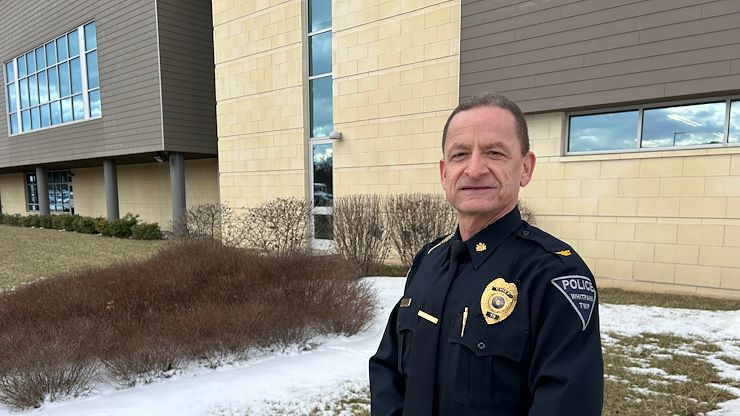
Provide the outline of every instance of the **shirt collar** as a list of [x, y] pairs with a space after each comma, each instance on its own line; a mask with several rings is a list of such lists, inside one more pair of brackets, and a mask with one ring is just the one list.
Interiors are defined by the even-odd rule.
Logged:
[[[489, 225], [477, 233], [465, 242], [471, 259], [476, 270], [481, 265], [496, 249], [505, 240], [521, 225], [522, 221], [518, 207], [514, 207], [508, 214]], [[461, 240], [459, 226], [458, 227], [453, 238], [457, 240]]]

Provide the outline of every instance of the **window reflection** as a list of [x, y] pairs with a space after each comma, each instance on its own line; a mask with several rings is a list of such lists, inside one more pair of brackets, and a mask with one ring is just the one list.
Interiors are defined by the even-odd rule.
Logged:
[[573, 152], [635, 149], [637, 144], [637, 131], [639, 115], [637, 110], [621, 112], [576, 116], [570, 116], [570, 138], [568, 151]]
[[332, 130], [333, 126], [333, 118], [332, 77], [324, 77], [309, 81], [311, 108], [311, 137], [328, 137]]
[[331, 59], [332, 47], [332, 32], [326, 32], [310, 37], [310, 75], [313, 76], [328, 73], [332, 71], [332, 63]]
[[313, 181], [314, 207], [328, 207], [332, 206], [333, 196], [333, 176], [332, 172], [333, 164], [333, 149], [332, 144], [321, 144], [313, 145], [313, 155], [312, 159], [313, 169]]
[[724, 139], [724, 128], [725, 102], [711, 103], [652, 109], [645, 109], [643, 117], [643, 126], [641, 147], [647, 148], [681, 146], [722, 143]]
[[312, 32], [330, 27], [332, 18], [331, 9], [331, 0], [310, 0], [309, 10], [310, 32]]
[[333, 219], [331, 215], [314, 215], [314, 239], [324, 239], [329, 240], [333, 239]]
[[733, 101], [731, 104], [729, 133], [728, 142], [733, 143], [740, 143], [740, 101]]

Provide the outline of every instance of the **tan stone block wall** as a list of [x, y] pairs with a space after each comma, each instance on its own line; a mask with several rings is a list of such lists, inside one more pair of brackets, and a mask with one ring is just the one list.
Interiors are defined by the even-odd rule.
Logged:
[[27, 214], [26, 207], [24, 177], [22, 173], [15, 173], [13, 174], [8, 174], [0, 175], [0, 204], [2, 204], [2, 214], [20, 214], [25, 215]]
[[539, 226], [573, 245], [591, 268], [601, 286], [640, 290], [683, 293], [740, 298], [740, 148], [680, 150], [603, 155], [561, 156], [564, 116], [561, 112], [528, 116], [532, 147], [538, 157], [533, 180], [522, 192], [522, 197], [534, 212]]
[[334, 127], [343, 133], [343, 140], [334, 143], [335, 196], [364, 193], [389, 194], [407, 192], [440, 192], [438, 162], [441, 157], [441, 132], [447, 116], [458, 103], [459, 35], [460, 6], [458, 1], [427, 0], [390, 2], [378, 0], [362, 1], [345, 0], [334, 2]]
[[[169, 164], [152, 164], [117, 165], [119, 200], [119, 210], [121, 217], [127, 213], [138, 214], [143, 222], [158, 222], [162, 228], [169, 228], [172, 216], [169, 168]], [[186, 206], [190, 207], [201, 204], [218, 202], [217, 160], [213, 159], [185, 160]], [[75, 212], [80, 215], [93, 217], [106, 216], [103, 168], [74, 169]]]
[[301, 1], [268, 1], [260, 2], [233, 0], [213, 0], [217, 112], [219, 148], [220, 199], [234, 207], [248, 207], [278, 196], [304, 196], [306, 192], [306, 153], [304, 122], [303, 55], [301, 16]]

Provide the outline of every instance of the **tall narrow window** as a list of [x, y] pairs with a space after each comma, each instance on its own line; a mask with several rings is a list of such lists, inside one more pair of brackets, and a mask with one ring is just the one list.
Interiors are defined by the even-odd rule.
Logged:
[[332, 53], [332, 19], [331, 0], [308, 0], [308, 34], [307, 38], [308, 52], [309, 131], [312, 186], [310, 190], [313, 204], [313, 237], [317, 240], [333, 240], [332, 210], [333, 202], [333, 145], [329, 136], [333, 129]]
[[54, 39], [5, 63], [5, 88], [9, 131], [11, 135], [101, 116], [100, 93], [95, 22], [90, 22]]
[[[68, 169], [61, 171], [49, 171], [47, 174], [47, 190], [49, 197], [50, 212], [55, 212], [74, 213], [72, 174]], [[39, 194], [37, 177], [35, 173], [25, 173], [27, 211], [39, 211]]]

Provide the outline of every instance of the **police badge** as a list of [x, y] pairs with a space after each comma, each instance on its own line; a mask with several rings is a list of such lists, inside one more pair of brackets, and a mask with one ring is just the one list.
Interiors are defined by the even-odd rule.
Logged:
[[494, 280], [487, 285], [481, 297], [481, 310], [485, 320], [489, 325], [498, 323], [507, 318], [513, 310], [517, 302], [518, 292], [516, 285], [513, 283], [507, 283], [504, 279], [499, 277]]

